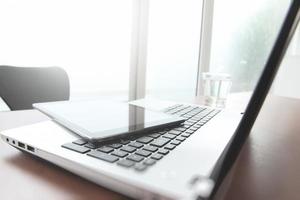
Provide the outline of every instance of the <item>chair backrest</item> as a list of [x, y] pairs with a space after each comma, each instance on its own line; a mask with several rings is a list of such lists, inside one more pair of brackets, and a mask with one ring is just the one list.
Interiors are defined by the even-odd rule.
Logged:
[[56, 67], [22, 67], [6, 66], [0, 65], [0, 96], [8, 106], [11, 110], [15, 110], [32, 109], [32, 104], [35, 103], [55, 101], [68, 100], [70, 95], [70, 88], [69, 79], [67, 74], [62, 68]]

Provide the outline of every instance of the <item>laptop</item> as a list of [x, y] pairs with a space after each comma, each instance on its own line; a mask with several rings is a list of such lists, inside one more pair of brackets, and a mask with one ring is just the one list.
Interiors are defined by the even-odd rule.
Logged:
[[138, 137], [134, 137], [102, 143], [90, 143], [81, 139], [75, 134], [51, 120], [0, 132], [2, 139], [10, 145], [20, 150], [48, 161], [86, 179], [115, 191], [136, 199], [202, 199], [213, 198], [220, 184], [234, 162], [252, 127], [268, 92], [299, 20], [300, 16], [299, 8], [300, 0], [293, 0], [290, 4], [273, 48], [267, 60], [255, 89], [245, 110], [233, 110], [227, 109], [219, 110], [192, 104], [175, 104], [162, 108], [163, 112], [186, 118], [183, 126], [170, 129], [164, 129], [146, 133]]

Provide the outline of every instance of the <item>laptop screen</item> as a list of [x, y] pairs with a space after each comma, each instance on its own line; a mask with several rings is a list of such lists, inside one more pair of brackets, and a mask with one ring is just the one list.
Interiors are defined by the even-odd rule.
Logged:
[[[240, 151], [248, 136], [265, 99], [268, 94], [281, 94], [283, 85], [280, 76], [283, 76], [283, 72], [287, 71], [288, 67], [291, 67], [291, 60], [299, 59], [300, 55], [299, 47], [300, 43], [299, 22], [300, 14], [299, 9], [300, 1], [286, 1], [286, 6], [282, 11], [282, 20], [277, 22], [279, 23], [273, 25], [277, 27], [277, 32], [276, 36], [273, 40], [274, 45], [270, 47], [269, 52], [265, 57], [265, 64], [261, 66], [259, 75], [256, 80], [256, 87], [250, 96], [249, 94], [250, 99], [247, 103], [245, 112], [236, 131], [227, 147], [223, 153], [211, 177], [215, 183], [215, 187], [211, 197], [214, 195], [223, 179], [235, 161]], [[279, 67], [281, 73], [277, 74]], [[271, 12], [266, 14], [272, 14]], [[272, 85], [272, 89], [270, 89]]]

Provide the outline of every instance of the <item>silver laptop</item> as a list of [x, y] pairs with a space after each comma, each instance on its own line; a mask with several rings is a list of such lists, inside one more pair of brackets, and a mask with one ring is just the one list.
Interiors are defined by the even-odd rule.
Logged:
[[38, 157], [42, 158], [93, 182], [128, 196], [139, 199], [185, 199], [208, 198], [212, 197], [237, 156], [252, 127], [272, 83], [293, 33], [300, 17], [299, 7], [300, 1], [294, 0], [290, 5], [283, 23], [265, 66], [262, 66], [263, 70], [246, 110], [218, 110], [191, 104], [173, 104], [161, 110], [167, 113], [184, 117], [186, 121], [183, 126], [171, 129], [164, 129], [153, 132], [149, 132], [139, 137], [129, 137], [125, 139], [111, 141], [103, 143], [90, 143], [81, 139], [70, 131], [50, 120], [1, 132], [2, 139], [10, 145]]

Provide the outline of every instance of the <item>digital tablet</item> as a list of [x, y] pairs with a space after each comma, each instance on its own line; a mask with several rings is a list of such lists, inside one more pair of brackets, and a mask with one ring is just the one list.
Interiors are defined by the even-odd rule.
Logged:
[[156, 129], [165, 127], [178, 125], [184, 122], [183, 118], [159, 112], [152, 111], [147, 109], [126, 103], [98, 100], [90, 100], [86, 101], [65, 101], [33, 104], [33, 107], [44, 113], [60, 124], [69, 129], [80, 136], [84, 139], [97, 141], [102, 140], [111, 139], [118, 136], [133, 134], [149, 131], [152, 129]]

